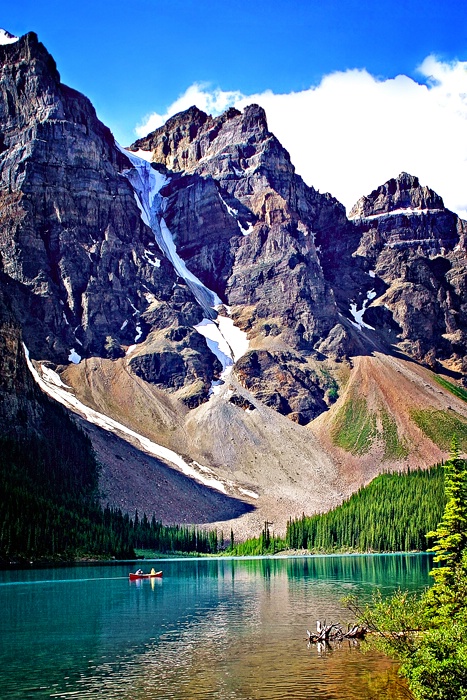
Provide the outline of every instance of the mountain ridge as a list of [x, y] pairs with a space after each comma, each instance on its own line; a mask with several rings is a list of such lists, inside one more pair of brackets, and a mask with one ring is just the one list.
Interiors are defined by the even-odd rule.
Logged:
[[[424, 430], [420, 411], [431, 409], [450, 426], [467, 426], [466, 405], [435, 382], [433, 370], [455, 383], [466, 384], [467, 356], [466, 223], [445, 208], [441, 197], [404, 172], [360, 199], [346, 218], [345, 208], [329, 194], [320, 194], [298, 176], [286, 150], [268, 129], [265, 112], [255, 104], [213, 118], [194, 107], [170, 118], [165, 125], [122, 150], [85, 96], [63, 85], [53, 59], [32, 33], [0, 48], [0, 205], [0, 252], [5, 270], [0, 282], [44, 386], [52, 392], [50, 369], [63, 382], [62, 399], [83, 417], [87, 406], [127, 427], [115, 433], [138, 446], [127, 448], [128, 463], [121, 464], [95, 428], [88, 427], [105, 465], [106, 492], [131, 511], [142, 500], [158, 514], [157, 492], [162, 496], [164, 522], [177, 521], [176, 489], [180, 488], [184, 523], [189, 519], [189, 486], [163, 487], [170, 471], [155, 463], [133, 478], [141, 443], [129, 430], [182, 456], [199, 481], [208, 473], [237, 504], [231, 508], [237, 526], [243, 534], [257, 534], [266, 518], [283, 529], [288, 518], [331, 508], [382, 470], [430, 465], [444, 457], [445, 445]], [[147, 499], [141, 488], [142, 478], [157, 479], [158, 468], [165, 476]], [[203, 520], [230, 527], [229, 518], [219, 519], [214, 497]], [[359, 436], [352, 435], [351, 425], [361, 426]], [[198, 505], [192, 518], [201, 518]]]

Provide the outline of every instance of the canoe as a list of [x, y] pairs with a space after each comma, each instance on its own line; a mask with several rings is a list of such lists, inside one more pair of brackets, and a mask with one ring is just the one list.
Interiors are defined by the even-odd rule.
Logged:
[[162, 577], [162, 571], [157, 571], [159, 572], [142, 574], [133, 573], [129, 573], [129, 579], [130, 581], [135, 580], [151, 578], [158, 577]]

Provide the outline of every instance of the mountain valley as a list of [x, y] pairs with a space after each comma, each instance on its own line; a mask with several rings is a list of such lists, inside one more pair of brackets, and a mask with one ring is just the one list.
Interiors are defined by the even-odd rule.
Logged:
[[209, 525], [243, 537], [258, 534], [266, 520], [282, 533], [289, 518], [328, 510], [382, 472], [428, 467], [446, 457], [453, 432], [467, 452], [467, 319], [467, 223], [445, 208], [441, 197], [405, 171], [361, 198], [349, 212], [333, 197], [309, 187], [295, 171], [288, 153], [268, 129], [265, 111], [256, 104], [213, 117], [194, 107], [170, 118], [164, 126], [122, 149], [85, 96], [62, 84], [55, 62], [33, 32], [0, 47], [0, 343], [2, 347], [1, 400], [2, 434], [41, 432], [39, 387], [66, 407], [90, 438], [100, 465], [100, 500], [131, 514], [137, 509], [164, 522]]

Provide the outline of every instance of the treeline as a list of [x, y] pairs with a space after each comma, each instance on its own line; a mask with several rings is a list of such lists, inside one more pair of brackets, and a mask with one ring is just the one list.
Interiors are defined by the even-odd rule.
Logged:
[[405, 473], [381, 475], [331, 512], [288, 521], [285, 540], [274, 535], [267, 521], [259, 537], [236, 544], [233, 531], [226, 544], [222, 533], [182, 525], [164, 526], [153, 517], [123, 514], [119, 509], [101, 507], [98, 497], [98, 464], [90, 441], [60, 406], [51, 405], [46, 412], [41, 434], [30, 432], [24, 437], [0, 437], [0, 561], [54, 559], [72, 560], [82, 557], [100, 557], [133, 558], [137, 549], [163, 553], [226, 553], [237, 556], [274, 554], [285, 549], [305, 549], [313, 552], [352, 551], [399, 551], [426, 550], [425, 533], [435, 528], [441, 517], [445, 503], [442, 466]]
[[23, 559], [73, 559], [83, 556], [131, 556], [133, 551], [124, 516], [118, 512], [112, 512], [110, 525], [98, 501], [98, 465], [90, 440], [76, 425], [61, 407], [49, 402], [43, 413], [40, 432], [30, 429], [17, 437], [4, 436], [0, 438], [0, 561]]
[[374, 479], [368, 486], [361, 489], [338, 507], [326, 513], [289, 521], [286, 536], [287, 547], [291, 549], [307, 549], [313, 551], [324, 551], [347, 550], [380, 552], [426, 550], [428, 545], [426, 535], [429, 530], [435, 529], [441, 518], [445, 503], [443, 466], [437, 465], [427, 470], [418, 470], [401, 473], [385, 473]]
[[443, 465], [437, 465], [427, 470], [418, 470], [396, 473], [386, 473], [375, 478], [367, 487], [363, 487], [340, 505], [327, 513], [288, 520], [285, 539], [275, 536], [266, 521], [260, 536], [235, 544], [231, 535], [232, 545], [228, 548], [227, 553], [240, 556], [274, 554], [283, 550], [304, 550], [327, 553], [337, 551], [381, 552], [427, 550], [426, 533], [436, 527], [441, 518], [445, 504]]
[[133, 558], [138, 547], [163, 552], [217, 552], [223, 545], [216, 531], [210, 532], [187, 526], [164, 526], [153, 518], [130, 516], [110, 507], [102, 508], [98, 498], [98, 465], [90, 440], [76, 425], [61, 407], [50, 403], [43, 415], [40, 434], [31, 430], [19, 437], [0, 436], [0, 561], [6, 562], [22, 560], [72, 560], [83, 557]]
[[260, 537], [254, 538], [250, 538], [243, 542], [235, 543], [234, 535], [231, 531], [230, 543], [226, 551], [227, 554], [233, 556], [250, 556], [273, 555], [288, 548], [285, 540], [272, 534], [269, 527], [270, 524], [267, 520], [264, 524]]
[[219, 537], [217, 530], [208, 530], [200, 529], [195, 526], [177, 525], [165, 526], [153, 516], [150, 521], [144, 513], [141, 520], [136, 511], [134, 519], [130, 519], [131, 527], [131, 541], [134, 549], [140, 549], [163, 553], [174, 553], [178, 552], [189, 553], [215, 553], [224, 548], [224, 542], [222, 532]]

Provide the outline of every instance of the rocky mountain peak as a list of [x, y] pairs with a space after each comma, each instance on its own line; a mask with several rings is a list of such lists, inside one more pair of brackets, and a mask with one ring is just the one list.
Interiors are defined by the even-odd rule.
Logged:
[[244, 109], [243, 116], [243, 130], [246, 132], [264, 134], [268, 132], [268, 125], [265, 110], [260, 106], [256, 104], [251, 104]]
[[200, 160], [223, 154], [222, 158], [227, 158], [235, 144], [254, 144], [272, 137], [268, 130], [266, 116], [263, 108], [254, 104], [246, 107], [243, 113], [232, 107], [217, 117], [209, 116], [195, 106], [173, 116], [161, 127], [152, 132], [147, 136], [134, 142], [129, 149], [133, 151], [143, 150], [153, 152], [153, 161], [162, 164], [174, 172], [189, 172], [196, 168]]
[[372, 191], [370, 195], [361, 197], [351, 210], [349, 217], [351, 219], [375, 216], [400, 210], [444, 210], [444, 204], [442, 198], [427, 186], [421, 186], [418, 177], [403, 172], [396, 178], [392, 178], [376, 189]]
[[[412, 175], [403, 172], [358, 201], [348, 222], [344, 207], [329, 194], [320, 194], [297, 174], [287, 151], [269, 130], [264, 110], [255, 104], [214, 117], [192, 106], [126, 150], [119, 148], [87, 98], [62, 83], [52, 58], [33, 33], [0, 46], [0, 265], [0, 420], [37, 424], [35, 393], [23, 356], [22, 338], [45, 377], [55, 364], [54, 382], [65, 381], [62, 398], [74, 389], [79, 400], [128, 427], [158, 444], [186, 455], [230, 485], [235, 477], [259, 504], [259, 522], [271, 517], [270, 507], [279, 495], [281, 517], [303, 512], [304, 505], [330, 503], [329, 484], [335, 479], [337, 499], [383, 468], [420, 463], [420, 429], [410, 416], [417, 404], [459, 411], [465, 425], [466, 408], [454, 395], [438, 403], [441, 392], [419, 361], [437, 371], [443, 366], [457, 379], [467, 376], [467, 224], [445, 208], [441, 198]], [[154, 477], [147, 473], [135, 489], [136, 499]], [[431, 445], [422, 458], [441, 460], [441, 451]], [[28, 408], [21, 399], [28, 392], [33, 400]], [[397, 356], [402, 350], [412, 361], [410, 365]], [[405, 459], [412, 447], [418, 452], [410, 462]], [[313, 421], [311, 431], [299, 427]]]
[[153, 150], [157, 150], [157, 160], [174, 169], [174, 158], [179, 149], [186, 149], [198, 135], [200, 131], [211, 118], [194, 105], [188, 109], [172, 116], [165, 124], [149, 134], [145, 137], [138, 140], [130, 146], [130, 150], [135, 151], [142, 150], [146, 151]]
[[45, 65], [46, 69], [52, 73], [54, 79], [60, 80], [60, 78], [55, 61], [45, 47], [39, 40], [36, 32], [30, 32], [18, 38], [6, 31], [0, 28], [0, 53], [2, 70], [8, 69], [8, 65], [20, 58], [27, 64], [23, 68], [34, 71], [36, 61], [42, 62]]

